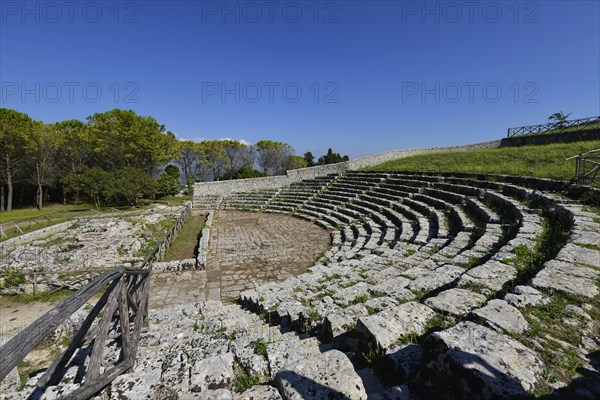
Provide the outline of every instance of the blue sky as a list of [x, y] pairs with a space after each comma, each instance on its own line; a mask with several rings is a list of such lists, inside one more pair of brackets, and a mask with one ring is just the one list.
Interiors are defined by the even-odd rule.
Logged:
[[262, 139], [280, 140], [291, 144], [299, 155], [308, 150], [320, 156], [328, 147], [352, 157], [403, 147], [430, 147], [486, 141], [503, 137], [508, 127], [545, 122], [550, 114], [562, 110], [577, 118], [600, 115], [600, 7], [598, 1], [479, 1], [475, 2], [367, 1], [228, 1], [151, 1], [29, 2], [0, 1], [0, 105], [28, 113], [33, 118], [49, 122], [75, 118], [84, 120], [87, 115], [115, 108], [132, 109], [142, 115], [151, 115], [180, 138], [197, 139], [231, 138], [252, 143]]

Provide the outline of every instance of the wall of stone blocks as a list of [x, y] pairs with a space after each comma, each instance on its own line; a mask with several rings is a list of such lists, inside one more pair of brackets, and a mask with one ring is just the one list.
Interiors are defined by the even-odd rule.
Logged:
[[339, 174], [351, 170], [356, 170], [377, 165], [384, 162], [417, 154], [446, 151], [464, 151], [498, 147], [501, 141], [492, 141], [469, 145], [433, 148], [409, 149], [395, 150], [376, 154], [340, 163], [297, 169], [288, 171], [286, 175], [236, 180], [194, 183], [194, 196], [211, 195], [228, 195], [232, 193], [276, 189], [286, 187], [293, 183], [300, 181], [330, 174]]
[[580, 141], [585, 141], [600, 140], [600, 129], [591, 129], [586, 131], [545, 134], [519, 136], [501, 139], [500, 147], [511, 147], [533, 145], [543, 145], [557, 143], [570, 143]]

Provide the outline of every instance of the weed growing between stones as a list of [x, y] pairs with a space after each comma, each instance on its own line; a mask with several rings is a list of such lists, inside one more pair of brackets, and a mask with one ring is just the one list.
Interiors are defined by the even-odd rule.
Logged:
[[341, 275], [337, 273], [335, 273], [331, 275], [327, 275], [327, 274], [321, 279], [318, 281], [321, 283], [325, 282], [329, 282], [333, 280], [337, 280], [341, 278]]
[[343, 325], [344, 330], [348, 333], [356, 331], [357, 325], [356, 321], [348, 323], [347, 323]]
[[533, 250], [524, 245], [517, 246], [514, 250], [515, 257], [510, 258], [502, 261], [513, 264], [518, 269], [517, 278], [502, 292], [506, 293], [511, 290], [516, 286], [525, 284], [538, 272], [542, 269], [545, 262], [554, 258], [561, 248], [565, 246], [571, 228], [570, 223], [560, 220], [556, 215], [549, 213], [544, 213], [542, 223], [543, 231], [535, 240], [536, 244]]
[[369, 296], [366, 294], [362, 294], [357, 296], [356, 296], [354, 300], [350, 303], [353, 304], [360, 304], [365, 303], [368, 299], [369, 301]]
[[267, 348], [267, 343], [262, 338], [258, 338], [254, 343], [254, 352], [255, 354], [260, 355], [264, 357], [267, 357], [268, 353]]
[[578, 242], [574, 243], [581, 247], [587, 248], [593, 250], [599, 250], [600, 252], [600, 245], [591, 244], [587, 243], [576, 243]]
[[236, 392], [242, 392], [248, 389], [253, 386], [260, 384], [262, 381], [262, 376], [259, 374], [250, 374], [238, 367], [237, 372], [236, 370], [235, 380], [234, 384]]
[[372, 368], [375, 375], [377, 376], [385, 382], [393, 382], [395, 378], [393, 370], [389, 368], [385, 350], [381, 348], [377, 347], [373, 348], [370, 347], [368, 351], [362, 353], [362, 357], [370, 368]]
[[408, 257], [412, 255], [416, 252], [416, 249], [411, 248], [406, 250], [405, 250], [403, 254], [403, 257]]
[[463, 287], [461, 288], [467, 289], [473, 292], [477, 293], [482, 294], [487, 297], [489, 296], [489, 290], [484, 284], [477, 282], [467, 282], [461, 286]]
[[585, 358], [581, 350], [585, 340], [600, 336], [600, 298], [588, 299], [577, 296], [555, 293], [548, 303], [534, 307], [527, 307], [521, 312], [531, 326], [527, 332], [519, 335], [515, 334], [511, 335], [516, 339], [535, 350], [542, 358], [546, 366], [543, 377], [544, 381], [540, 383], [535, 392], [536, 395], [543, 395], [551, 393], [554, 385], [560, 382], [569, 383], [578, 375], [578, 368], [585, 362]]
[[468, 261], [464, 262], [456, 263], [457, 266], [467, 269], [470, 269], [475, 267], [479, 265], [480, 263], [478, 258], [476, 257], [470, 257], [469, 256]]

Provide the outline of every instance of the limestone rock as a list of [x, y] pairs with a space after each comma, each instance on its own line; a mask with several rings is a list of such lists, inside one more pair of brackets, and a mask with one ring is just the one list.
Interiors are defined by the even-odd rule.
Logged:
[[475, 316], [484, 319], [490, 327], [498, 331], [505, 331], [509, 333], [522, 333], [529, 329], [529, 325], [521, 313], [514, 307], [508, 304], [505, 300], [494, 299], [489, 301], [487, 305], [471, 312]]
[[576, 244], [569, 243], [562, 248], [558, 253], [556, 257], [557, 260], [573, 263], [580, 263], [590, 265], [596, 268], [600, 268], [600, 250], [593, 249], [576, 245]]
[[374, 296], [388, 295], [398, 290], [406, 287], [410, 283], [409, 279], [402, 277], [398, 277], [389, 279], [377, 285], [371, 287], [369, 290]]
[[9, 372], [9, 373], [4, 379], [0, 381], [0, 393], [8, 393], [16, 391], [19, 387], [20, 382], [19, 375], [16, 368], [15, 368]]
[[213, 356], [195, 362], [191, 368], [190, 377], [191, 392], [198, 392], [209, 389], [217, 389], [227, 387], [234, 379], [234, 358], [232, 353], [226, 353], [221, 355]]
[[547, 297], [542, 293], [536, 289], [530, 286], [520, 286], [515, 287], [512, 293], [505, 295], [504, 299], [511, 305], [518, 308], [523, 308], [529, 306], [537, 306], [543, 304], [547, 304], [549, 301]]
[[331, 314], [325, 318], [322, 329], [324, 337], [330, 340], [332, 340], [339, 335], [349, 330], [349, 326], [354, 324], [358, 317], [369, 315], [367, 308], [362, 304], [356, 304], [342, 310], [339, 312]]
[[421, 376], [424, 382], [440, 399], [506, 399], [519, 398], [531, 393], [542, 376], [544, 364], [537, 354], [512, 338], [469, 321], [460, 323], [449, 329], [431, 334], [426, 340], [423, 346], [423, 358]]
[[285, 339], [283, 340], [272, 342], [267, 344], [267, 355], [271, 374], [274, 375], [283, 367], [288, 364], [309, 356], [319, 353], [319, 341], [315, 338], [309, 338], [301, 340], [292, 332], [284, 335]]
[[500, 291], [506, 283], [516, 278], [517, 276], [517, 270], [513, 267], [494, 260], [490, 260], [485, 263], [469, 270], [459, 279], [459, 287], [465, 287], [471, 284], [480, 285], [495, 293]]
[[235, 396], [234, 399], [237, 400], [281, 400], [282, 398], [277, 389], [271, 386], [265, 385], [256, 385], [243, 392], [243, 393]]
[[579, 295], [590, 298], [597, 296], [599, 292], [596, 282], [600, 273], [600, 271], [566, 262], [556, 260], [552, 260], [545, 263], [543, 268], [532, 280], [532, 285], [539, 289], [555, 290], [571, 294]]
[[187, 393], [179, 396], [174, 399], [177, 400], [233, 400], [233, 395], [230, 390], [221, 388], [222, 389], [208, 390], [204, 390], [199, 393]]
[[406, 344], [408, 345], [403, 345], [388, 352], [388, 358], [392, 363], [395, 369], [395, 373], [400, 379], [405, 380], [412, 379], [416, 377], [419, 371], [422, 354], [422, 350], [419, 346], [412, 344]]
[[357, 330], [370, 342], [386, 350], [391, 349], [404, 335], [415, 334], [419, 335], [424, 334], [427, 321], [433, 317], [435, 313], [432, 309], [422, 304], [415, 302], [408, 302], [374, 315], [359, 318], [357, 324]]
[[451, 283], [464, 272], [464, 269], [453, 265], [446, 265], [436, 269], [427, 275], [416, 279], [408, 285], [409, 288], [414, 291], [432, 291], [443, 287]]
[[486, 300], [486, 297], [480, 294], [464, 289], [456, 288], [441, 292], [437, 296], [426, 299], [424, 303], [436, 311], [459, 316], [467, 315], [471, 310], [484, 304]]
[[352, 400], [367, 399], [367, 395], [361, 379], [354, 369], [352, 364], [345, 354], [337, 350], [332, 350], [327, 352], [302, 359], [285, 367], [277, 373], [276, 382], [282, 396], [285, 400], [318, 399], [347, 399]]

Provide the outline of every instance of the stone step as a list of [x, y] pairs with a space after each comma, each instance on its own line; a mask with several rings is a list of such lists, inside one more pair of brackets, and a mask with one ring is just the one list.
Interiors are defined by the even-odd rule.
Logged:
[[[424, 383], [437, 398], [446, 399], [481, 399], [485, 398], [502, 399], [515, 399], [529, 396], [542, 378], [544, 371], [544, 365], [540, 357], [533, 351], [512, 338], [485, 327], [466, 321], [446, 330], [431, 334], [424, 342], [420, 376]], [[457, 385], [459, 379], [461, 384]]]

